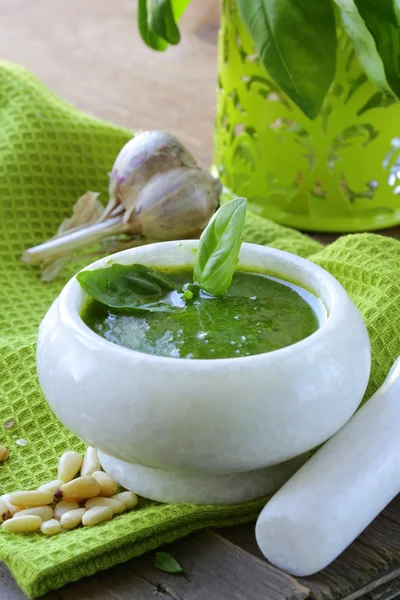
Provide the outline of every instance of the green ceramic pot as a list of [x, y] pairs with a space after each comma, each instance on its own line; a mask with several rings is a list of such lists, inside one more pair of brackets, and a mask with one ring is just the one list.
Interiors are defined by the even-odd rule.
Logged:
[[337, 73], [318, 118], [312, 122], [291, 102], [272, 80], [259, 61], [248, 33], [239, 17], [235, 0], [224, 0], [219, 38], [219, 77], [215, 139], [215, 165], [224, 184], [238, 194], [247, 197], [253, 210], [277, 222], [301, 229], [330, 232], [350, 232], [374, 230], [400, 224], [400, 103], [384, 97], [368, 81], [360, 68], [349, 40], [342, 30], [338, 31]]

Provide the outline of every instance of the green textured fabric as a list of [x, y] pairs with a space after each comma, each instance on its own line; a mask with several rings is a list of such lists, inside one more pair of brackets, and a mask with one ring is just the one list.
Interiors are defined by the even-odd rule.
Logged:
[[[101, 191], [105, 200], [110, 167], [117, 153], [131, 133], [82, 114], [55, 96], [20, 66], [0, 63], [0, 282], [0, 423], [13, 418], [18, 423], [11, 430], [0, 427], [0, 442], [9, 448], [10, 459], [0, 467], [0, 493], [34, 487], [56, 476], [58, 456], [67, 449], [85, 450], [83, 444], [57, 422], [44, 401], [37, 382], [35, 366], [35, 346], [39, 322], [67, 279], [77, 270], [77, 265], [68, 269], [56, 283], [46, 285], [39, 282], [38, 270], [24, 266], [20, 261], [21, 254], [26, 247], [39, 243], [53, 234], [78, 197], [88, 189]], [[240, 505], [219, 507], [183, 505], [164, 505], [142, 500], [139, 509], [116, 517], [111, 521], [94, 528], [83, 528], [50, 538], [37, 534], [19, 536], [0, 532], [0, 554], [25, 592], [34, 597], [127, 559], [204, 527], [239, 523], [254, 519], [266, 499]], [[247, 217], [245, 236], [246, 241], [269, 245], [309, 257], [335, 275], [345, 287], [362, 313], [369, 329], [373, 350], [373, 366], [369, 394], [381, 383], [391, 364], [400, 352], [400, 243], [394, 240], [372, 235], [347, 236], [326, 248], [311, 239], [252, 214]], [[20, 437], [29, 443], [24, 447], [15, 444]]]

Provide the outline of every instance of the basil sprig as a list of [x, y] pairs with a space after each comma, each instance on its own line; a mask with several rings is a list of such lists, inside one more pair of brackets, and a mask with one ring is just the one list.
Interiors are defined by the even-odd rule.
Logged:
[[228, 289], [238, 262], [238, 257], [242, 241], [242, 236], [247, 202], [245, 198], [237, 198], [225, 204], [216, 212], [201, 236], [194, 271], [194, 280], [199, 284], [200, 288], [212, 295], [217, 296], [221, 295]]
[[[236, 198], [223, 205], [215, 214], [204, 231], [200, 239], [193, 277], [195, 282], [185, 284], [180, 291], [180, 299], [187, 304], [195, 302], [199, 296], [201, 289], [213, 296], [220, 296], [228, 289], [238, 262], [238, 257], [242, 241], [242, 237], [247, 201], [243, 198]], [[160, 272], [142, 264], [125, 265], [113, 264], [108, 267], [91, 270], [84, 270], [77, 274], [77, 279], [84, 291], [90, 296], [102, 304], [110, 308], [126, 311], [171, 312], [182, 309], [166, 301], [169, 292], [176, 290], [175, 284]]]
[[77, 276], [78, 281], [85, 292], [99, 302], [111, 308], [141, 310], [153, 312], [170, 312], [175, 308], [168, 304], [160, 302], [167, 293], [175, 289], [174, 285], [169, 279], [159, 272], [141, 264], [128, 265], [115, 264], [99, 269], [81, 271]]

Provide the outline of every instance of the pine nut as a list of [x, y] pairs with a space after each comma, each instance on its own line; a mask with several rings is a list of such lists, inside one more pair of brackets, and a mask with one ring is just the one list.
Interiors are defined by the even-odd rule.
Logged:
[[104, 506], [94, 506], [85, 512], [82, 519], [82, 524], [85, 526], [94, 526], [100, 523], [110, 520], [113, 516], [113, 511], [110, 507]]
[[9, 502], [14, 505], [18, 507], [33, 507], [46, 505], [52, 503], [54, 499], [51, 492], [45, 491], [24, 491], [11, 493], [9, 497]]
[[117, 499], [124, 503], [125, 506], [127, 510], [134, 508], [138, 503], [138, 499], [137, 495], [133, 492], [129, 491], [125, 491], [119, 493], [112, 496], [113, 499]]
[[81, 470], [81, 476], [90, 476], [96, 471], [101, 471], [101, 466], [98, 457], [97, 450], [90, 446], [87, 449], [83, 459], [83, 462]]
[[7, 506], [6, 502], [0, 499], [0, 523], [9, 518], [10, 514], [8, 510], [8, 506]]
[[55, 519], [52, 519], [42, 523], [41, 528], [42, 534], [50, 536], [55, 535], [61, 532], [61, 526], [59, 522]]
[[119, 514], [125, 511], [126, 509], [125, 505], [119, 500], [115, 498], [101, 497], [96, 497], [90, 499], [86, 501], [85, 506], [88, 509], [92, 508], [96, 506], [106, 506], [112, 509], [114, 515]]
[[92, 476], [100, 485], [100, 495], [106, 497], [112, 496], [117, 493], [118, 489], [118, 483], [113, 479], [106, 473], [102, 471], [95, 471]]
[[27, 508], [17, 512], [13, 518], [20, 518], [29, 515], [35, 515], [40, 517], [43, 522], [47, 521], [53, 518], [53, 509], [49, 506], [41, 506], [37, 507]]
[[7, 532], [20, 533], [27, 533], [36, 531], [40, 529], [42, 522], [41, 517], [34, 515], [27, 515], [20, 518], [14, 518], [6, 520], [2, 524], [2, 529]]
[[70, 451], [65, 453], [59, 458], [58, 473], [58, 478], [66, 483], [72, 480], [77, 474], [81, 468], [83, 459], [80, 453], [74, 451]]
[[7, 506], [8, 513], [8, 517], [7, 518], [11, 517], [22, 509], [22, 507], [18, 507], [11, 504], [9, 500], [10, 496], [10, 494], [5, 494], [0, 497], [0, 498]]
[[54, 494], [58, 488], [59, 488], [65, 483], [64, 481], [60, 479], [56, 479], [48, 482], [42, 485], [37, 489], [40, 491], [48, 491]]
[[54, 510], [54, 518], [60, 520], [65, 513], [79, 508], [79, 504], [75, 501], [63, 501], [59, 503], [58, 503]]
[[5, 461], [6, 460], [7, 460], [9, 454], [7, 448], [4, 448], [6, 447], [0, 445], [0, 463]]
[[80, 477], [62, 485], [54, 494], [55, 499], [62, 499], [66, 500], [70, 499], [83, 500], [99, 495], [100, 491], [100, 484], [96, 480], [91, 477]]
[[60, 524], [62, 529], [70, 530], [75, 528], [82, 523], [82, 518], [86, 512], [86, 508], [80, 508], [73, 510], [69, 511], [63, 514], [60, 520]]

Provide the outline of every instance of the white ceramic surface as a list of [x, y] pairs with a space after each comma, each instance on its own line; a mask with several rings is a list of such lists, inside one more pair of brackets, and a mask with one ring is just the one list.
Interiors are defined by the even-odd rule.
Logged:
[[281, 487], [303, 464], [309, 458], [309, 452], [286, 462], [249, 472], [220, 474], [178, 473], [136, 465], [99, 453], [99, 459], [104, 470], [117, 481], [121, 486], [147, 498], [168, 503], [221, 504], [237, 503], [271, 494]]
[[277, 493], [266, 505], [257, 522], [256, 535], [259, 547], [271, 563], [297, 576], [308, 576], [320, 571], [333, 561], [372, 521], [400, 491], [400, 439], [399, 434], [400, 412], [400, 358], [398, 358], [383, 385], [337, 434], [332, 437]]
[[[37, 364], [39, 379], [44, 395], [55, 414], [76, 435], [105, 454], [127, 462], [153, 468], [203, 474], [244, 472], [263, 468], [295, 457], [328, 439], [351, 417], [366, 390], [370, 367], [370, 347], [366, 328], [359, 313], [339, 283], [323, 269], [306, 260], [285, 252], [257, 245], [243, 244], [240, 255], [240, 265], [263, 270], [291, 280], [315, 293], [327, 307], [328, 319], [314, 334], [298, 343], [274, 352], [233, 359], [189, 360], [148, 355], [118, 346], [98, 336], [83, 323], [78, 314], [86, 298], [75, 277], [67, 284], [41, 324], [37, 352]], [[130, 264], [137, 262], [154, 266], [193, 265], [198, 241], [189, 241], [156, 244], [128, 250], [96, 262], [88, 268], [100, 268], [111, 262]]]

